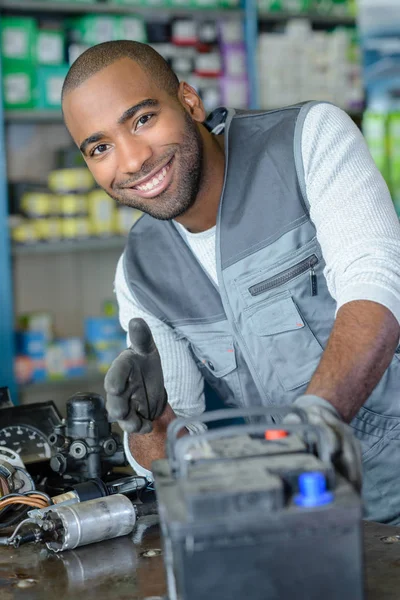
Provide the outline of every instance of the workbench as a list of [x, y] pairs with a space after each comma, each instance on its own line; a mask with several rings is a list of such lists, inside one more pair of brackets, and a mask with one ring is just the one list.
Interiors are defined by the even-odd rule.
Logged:
[[[58, 554], [47, 551], [43, 546], [29, 544], [17, 549], [0, 547], [0, 600], [162, 600], [166, 593], [166, 585], [159, 530], [155, 517], [150, 517], [143, 520], [132, 535]], [[398, 600], [400, 596], [400, 542], [394, 537], [400, 534], [400, 528], [373, 523], [364, 523], [364, 545], [365, 551], [367, 600]]]

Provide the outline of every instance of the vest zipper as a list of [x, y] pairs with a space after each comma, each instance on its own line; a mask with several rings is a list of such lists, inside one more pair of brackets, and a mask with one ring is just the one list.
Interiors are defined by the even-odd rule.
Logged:
[[311, 296], [316, 296], [318, 292], [317, 277], [314, 268], [319, 261], [317, 256], [313, 254], [292, 267], [275, 276], [261, 282], [250, 287], [249, 291], [252, 296], [256, 296], [260, 294], [282, 285], [301, 274], [310, 271], [310, 284]]

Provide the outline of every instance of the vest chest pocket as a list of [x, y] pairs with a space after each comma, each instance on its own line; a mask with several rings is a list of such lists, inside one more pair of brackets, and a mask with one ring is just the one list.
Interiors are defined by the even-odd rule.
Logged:
[[257, 364], [260, 364], [262, 370], [262, 358], [263, 354], [270, 362], [279, 379], [284, 390], [289, 391], [302, 386], [310, 380], [320, 360], [323, 349], [302, 317], [289, 291], [272, 298], [266, 303], [258, 307], [254, 307], [248, 311], [248, 317], [251, 329], [255, 337], [253, 348], [257, 355]]

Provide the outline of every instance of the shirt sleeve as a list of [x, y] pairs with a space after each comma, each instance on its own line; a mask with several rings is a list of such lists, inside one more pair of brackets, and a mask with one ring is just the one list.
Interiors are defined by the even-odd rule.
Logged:
[[322, 103], [311, 108], [305, 120], [302, 135], [302, 154], [307, 195], [310, 206], [310, 213], [326, 264], [324, 272], [329, 291], [337, 303], [337, 310], [344, 304], [354, 300], [370, 300], [381, 304], [388, 308], [400, 322], [400, 226], [387, 185], [375, 164], [359, 129], [345, 112], [333, 105]]
[[[130, 319], [136, 317], [144, 319], [150, 328], [160, 355], [164, 378], [164, 383], [168, 396], [168, 401], [177, 416], [187, 418], [193, 418], [193, 423], [188, 426], [189, 431], [193, 433], [204, 430], [203, 426], [195, 421], [196, 417], [202, 414], [205, 410], [204, 389], [204, 380], [189, 350], [187, 341], [176, 336], [174, 330], [141, 307], [132, 294], [126, 281], [123, 265], [123, 256], [120, 257], [117, 267], [114, 285], [119, 307], [119, 317], [122, 328], [127, 332]], [[128, 461], [137, 473], [148, 476], [150, 472], [139, 465], [132, 456], [129, 450], [127, 435], [124, 435], [124, 445]], [[127, 335], [127, 345], [129, 345], [128, 333]]]

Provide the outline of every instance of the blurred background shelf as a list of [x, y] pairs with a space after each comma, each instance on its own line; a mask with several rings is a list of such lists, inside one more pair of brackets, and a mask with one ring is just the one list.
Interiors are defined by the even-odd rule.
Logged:
[[48, 109], [50, 110], [9, 110], [4, 112], [4, 119], [6, 123], [63, 123], [63, 118], [60, 110]]
[[53, 390], [62, 388], [66, 390], [71, 387], [78, 389], [83, 385], [91, 384], [98, 385], [102, 385], [105, 375], [99, 372], [88, 372], [87, 374], [79, 377], [73, 377], [66, 379], [57, 379], [25, 384], [21, 384], [20, 387], [21, 391], [27, 393], [31, 392], [36, 394], [47, 393]]
[[177, 16], [206, 18], [233, 17], [239, 17], [243, 16], [244, 11], [240, 9], [234, 8], [215, 9], [173, 6], [169, 7], [145, 7], [133, 5], [118, 5], [105, 2], [94, 4], [82, 4], [67, 2], [45, 2], [25, 0], [0, 0], [0, 11], [7, 13], [22, 13], [25, 15], [30, 15], [38, 13], [49, 14], [72, 15], [92, 14], [125, 15], [134, 14], [149, 17], [153, 20], [159, 20], [172, 15]]
[[354, 17], [346, 16], [340, 16], [328, 15], [310, 12], [273, 12], [260, 10], [258, 13], [258, 19], [262, 22], [269, 22], [273, 23], [278, 22], [285, 22], [291, 19], [306, 19], [312, 23], [312, 24], [319, 25], [329, 28], [329, 27], [344, 26], [356, 26], [356, 20]]
[[126, 238], [122, 236], [117, 236], [108, 238], [92, 238], [81, 240], [63, 240], [55, 242], [42, 242], [23, 245], [12, 244], [12, 256], [29, 256], [39, 254], [56, 254], [72, 252], [81, 252], [101, 250], [118, 249], [123, 250], [126, 242]]

